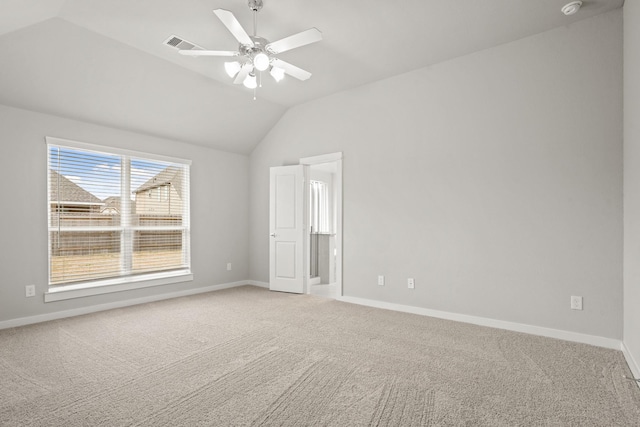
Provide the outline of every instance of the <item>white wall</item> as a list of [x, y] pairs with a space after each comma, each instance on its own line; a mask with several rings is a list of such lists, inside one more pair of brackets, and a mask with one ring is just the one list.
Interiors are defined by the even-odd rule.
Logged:
[[[242, 155], [232, 154], [197, 146], [12, 108], [0, 105], [0, 142], [2, 149], [0, 160], [0, 192], [2, 199], [0, 230], [0, 321], [45, 314], [95, 305], [110, 303], [243, 280], [248, 277], [248, 158]], [[192, 268], [195, 281], [57, 302], [43, 303], [43, 294], [47, 288], [47, 267], [46, 154], [45, 135], [188, 159], [192, 159], [191, 178]], [[36, 284], [37, 297], [25, 298], [25, 286], [29, 284]], [[233, 262], [233, 271], [226, 271], [226, 262]]]
[[633, 361], [634, 374], [640, 378], [640, 119], [640, 3], [636, 0], [626, 0], [624, 8], [624, 195], [624, 343]]
[[[622, 12], [618, 10], [578, 23], [334, 95], [290, 109], [251, 155], [250, 278], [268, 282], [268, 209], [269, 167], [297, 163], [299, 158], [344, 151], [344, 295], [546, 327], [616, 339], [622, 338]], [[570, 295], [584, 296], [584, 311], [569, 310]], [[407, 290], [406, 277], [416, 278], [416, 290]], [[375, 285], [378, 273], [388, 277], [384, 287]]]

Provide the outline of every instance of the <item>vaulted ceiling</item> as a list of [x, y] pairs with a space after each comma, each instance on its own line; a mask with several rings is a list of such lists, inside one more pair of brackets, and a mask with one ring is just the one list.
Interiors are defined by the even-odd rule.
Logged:
[[237, 50], [237, 42], [211, 11], [218, 8], [231, 10], [248, 33], [252, 33], [253, 17], [245, 0], [3, 0], [0, 18], [0, 103], [4, 104], [240, 153], [249, 153], [290, 107], [341, 91], [522, 38], [621, 7], [624, 0], [586, 0], [578, 14], [566, 17], [559, 10], [569, 0], [352, 0], [346, 1], [264, 0], [264, 8], [258, 13], [258, 35], [273, 41], [315, 26], [322, 32], [323, 41], [283, 53], [280, 58], [311, 72], [313, 76], [304, 82], [288, 77], [278, 84], [267, 76], [253, 101], [253, 91], [233, 83], [224, 71], [225, 58], [189, 58], [162, 43], [170, 36], [175, 35], [208, 49]]

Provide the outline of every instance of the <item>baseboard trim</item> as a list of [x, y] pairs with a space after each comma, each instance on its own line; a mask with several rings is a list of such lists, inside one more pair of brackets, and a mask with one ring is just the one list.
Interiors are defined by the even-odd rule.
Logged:
[[250, 280], [248, 280], [247, 283], [254, 286], [265, 288], [269, 289], [269, 283], [265, 282]]
[[[385, 309], [455, 321], [548, 337], [613, 349], [622, 351], [631, 371], [636, 378], [640, 378], [640, 365], [635, 360], [622, 341], [608, 338], [542, 327], [454, 313], [354, 297], [342, 296], [336, 299], [345, 302], [377, 308]], [[0, 321], [0, 329], [16, 327], [75, 316], [162, 300], [199, 294], [247, 285], [265, 288], [269, 288], [269, 283], [252, 280], [244, 280], [200, 288], [190, 289], [115, 302], [25, 317]]]
[[622, 343], [620, 340], [542, 327], [492, 319], [488, 318], [460, 314], [429, 309], [379, 301], [353, 297], [344, 296], [336, 298], [340, 301], [372, 307], [426, 316], [484, 326], [547, 337], [586, 344], [618, 350], [621, 350]]
[[193, 295], [237, 287], [251, 284], [250, 281], [240, 281], [221, 284], [200, 288], [189, 289], [185, 290], [120, 301], [116, 302], [95, 305], [73, 309], [60, 311], [32, 316], [0, 321], [0, 330], [8, 328], [16, 327], [81, 315], [118, 308], [158, 301], [168, 299]]
[[[624, 342], [622, 342], [621, 347], [622, 352], [629, 367], [634, 378], [640, 378], [640, 366], [629, 351]], [[636, 382], [636, 384], [640, 389], [640, 382]]]

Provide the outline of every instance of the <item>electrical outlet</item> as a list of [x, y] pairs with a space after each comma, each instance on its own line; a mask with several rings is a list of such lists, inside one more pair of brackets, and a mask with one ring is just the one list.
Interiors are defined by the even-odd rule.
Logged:
[[571, 296], [571, 309], [574, 310], [583, 310], [583, 298], [580, 296]]
[[229, 263], [227, 263], [227, 271], [231, 271], [232, 269], [232, 265], [229, 261]]
[[407, 283], [409, 289], [414, 289], [415, 287], [415, 283], [414, 278], [408, 278]]
[[379, 275], [378, 278], [378, 285], [380, 286], [384, 286], [384, 277], [383, 275]]
[[28, 285], [26, 286], [25, 287], [25, 296], [28, 297], [34, 297], [35, 295], [35, 285]]

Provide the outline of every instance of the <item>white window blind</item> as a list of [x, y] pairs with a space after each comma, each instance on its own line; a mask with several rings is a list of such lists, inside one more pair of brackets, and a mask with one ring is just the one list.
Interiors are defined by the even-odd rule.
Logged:
[[55, 286], [150, 273], [167, 272], [190, 269], [189, 162], [182, 160], [125, 151], [48, 138], [48, 193], [49, 241], [49, 285]]

